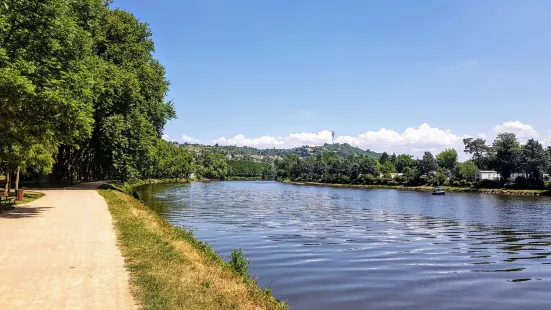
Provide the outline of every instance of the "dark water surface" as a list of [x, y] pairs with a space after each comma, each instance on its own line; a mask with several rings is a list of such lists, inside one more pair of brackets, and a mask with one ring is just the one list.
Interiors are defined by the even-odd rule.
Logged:
[[378, 309], [551, 309], [551, 199], [544, 197], [510, 197], [476, 194], [451, 193], [446, 196], [435, 196], [425, 193], [390, 190], [366, 190], [288, 185], [274, 182], [213, 182], [181, 185], [155, 185], [142, 188], [142, 197], [175, 225], [193, 228], [198, 238], [209, 242], [216, 252], [227, 258], [233, 248], [244, 248], [245, 254], [251, 261], [251, 272], [263, 287], [271, 286], [276, 297], [287, 301], [293, 309], [321, 310]]

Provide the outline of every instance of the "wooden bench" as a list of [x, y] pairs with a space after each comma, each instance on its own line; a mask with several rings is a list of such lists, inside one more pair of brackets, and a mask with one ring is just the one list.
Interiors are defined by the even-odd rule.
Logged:
[[0, 204], [14, 204], [15, 202], [15, 197], [10, 197], [7, 192], [2, 192], [4, 193], [0, 194]]

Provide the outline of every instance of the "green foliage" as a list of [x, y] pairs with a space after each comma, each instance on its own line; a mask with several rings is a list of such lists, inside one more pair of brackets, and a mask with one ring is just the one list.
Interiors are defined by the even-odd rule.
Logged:
[[246, 277], [248, 276], [248, 270], [250, 262], [249, 260], [244, 257], [243, 253], [243, 249], [234, 249], [231, 253], [231, 258], [230, 262], [229, 262], [232, 269], [235, 273], [241, 276]]
[[446, 149], [437, 155], [436, 158], [439, 167], [444, 168], [450, 171], [452, 171], [457, 162], [458, 158], [457, 150], [453, 149]]
[[476, 179], [479, 172], [479, 168], [475, 165], [473, 161], [467, 161], [465, 162], [456, 164], [453, 170], [453, 175], [456, 179], [465, 180], [470, 182], [474, 182]]
[[529, 139], [522, 149], [522, 160], [524, 164], [524, 172], [529, 175], [533, 178], [537, 180], [541, 180], [542, 171], [545, 171], [548, 160], [549, 160], [548, 155], [544, 149], [541, 143], [533, 139]]
[[50, 0], [42, 1], [19, 0], [15, 1], [1, 0], [0, 5], [0, 104], [0, 157], [12, 170], [16, 167], [37, 166], [39, 170], [49, 171], [54, 163], [50, 156], [60, 143], [72, 143], [91, 136], [93, 121], [93, 101], [95, 97], [93, 90], [97, 84], [94, 77], [97, 72], [96, 62], [92, 52], [92, 40], [86, 31], [79, 26], [71, 4], [75, 1]]
[[410, 166], [406, 167], [405, 167], [403, 171], [403, 175], [405, 180], [408, 184], [414, 184], [418, 183], [420, 175], [420, 174], [419, 170], [413, 167], [408, 167]]
[[496, 138], [493, 143], [493, 148], [495, 152], [495, 168], [499, 173], [503, 179], [508, 180], [512, 172], [514, 172], [519, 169], [521, 165], [522, 153], [520, 145], [517, 139], [515, 134], [511, 133], [500, 133]]
[[[74, 180], [105, 178], [116, 178], [124, 181], [155, 176], [189, 175], [189, 156], [160, 142], [164, 124], [175, 115], [173, 105], [164, 101], [169, 86], [163, 66], [153, 58], [154, 46], [149, 28], [130, 13], [108, 7], [110, 1], [96, 0], [47, 0], [43, 1], [17, 0], [12, 1], [0, 0], [0, 114], [0, 162], [11, 170], [17, 167], [28, 167], [36, 171], [47, 172], [53, 169], [53, 178], [70, 183]], [[159, 153], [183, 159], [186, 167], [178, 167], [177, 160], [158, 161]]]
[[482, 139], [464, 138], [463, 142], [465, 146], [464, 152], [472, 155], [472, 161], [476, 164], [479, 169], [484, 169], [488, 168], [486, 163], [484, 159], [487, 156], [490, 149], [491, 148], [486, 145], [486, 141]]
[[228, 164], [225, 157], [221, 154], [217, 153], [203, 152], [196, 160], [196, 170], [197, 176], [201, 178], [222, 180], [227, 176], [228, 172]]
[[435, 171], [438, 169], [438, 165], [436, 160], [433, 155], [429, 152], [425, 152], [423, 157], [419, 164], [419, 172], [422, 174], [427, 175], [431, 172]]
[[397, 156], [395, 161], [394, 162], [395, 167], [397, 172], [402, 173], [403, 173], [406, 167], [414, 168], [417, 167], [417, 161], [413, 159], [414, 158], [410, 155], [406, 154], [402, 154]]
[[274, 163], [271, 161], [258, 161], [248, 157], [245, 158], [229, 159], [228, 162], [228, 176], [232, 177], [243, 178], [261, 179], [272, 180], [276, 177], [276, 173]]
[[379, 161], [377, 164], [377, 172], [379, 172], [381, 174], [388, 174], [392, 173], [396, 171], [396, 169], [393, 164], [390, 160], [386, 160], [383, 165]]
[[382, 165], [383, 165], [387, 162], [390, 161], [390, 157], [388, 153], [387, 152], [383, 152], [380, 157], [379, 159], [379, 163]]
[[290, 155], [295, 155], [299, 157], [317, 156], [329, 153], [333, 153], [339, 157], [354, 156], [362, 156], [366, 155], [374, 159], [378, 159], [380, 155], [379, 154], [369, 150], [363, 150], [345, 143], [343, 144], [326, 144], [322, 146], [305, 146], [288, 149], [261, 149], [245, 146], [241, 147], [235, 146], [225, 146], [217, 145], [213, 146], [185, 143], [181, 146], [190, 150], [199, 151], [217, 152], [225, 155], [242, 156], [250, 156], [254, 155], [267, 156], [277, 156], [284, 157]]

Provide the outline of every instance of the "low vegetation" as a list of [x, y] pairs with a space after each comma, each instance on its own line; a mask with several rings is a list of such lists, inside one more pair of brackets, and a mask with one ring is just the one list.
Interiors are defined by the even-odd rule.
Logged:
[[171, 225], [141, 202], [109, 186], [98, 191], [106, 200], [113, 218], [121, 250], [127, 267], [130, 271], [133, 294], [144, 309], [265, 309], [287, 309], [286, 305], [273, 297], [269, 289], [261, 290], [253, 279], [247, 275], [248, 261], [244, 258], [242, 250], [234, 250], [231, 262], [226, 262], [211, 249], [208, 244], [197, 240], [191, 231], [175, 227]]

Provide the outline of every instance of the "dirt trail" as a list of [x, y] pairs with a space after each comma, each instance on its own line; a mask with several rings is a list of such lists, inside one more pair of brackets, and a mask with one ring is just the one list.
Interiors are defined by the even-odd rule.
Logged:
[[94, 183], [66, 189], [54, 190], [43, 190], [46, 196], [27, 205], [17, 207], [12, 211], [0, 214], [0, 309], [136, 309], [130, 290], [123, 259], [117, 246], [110, 213], [104, 200], [94, 189], [98, 184]]

